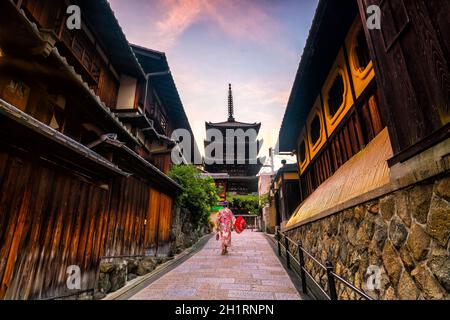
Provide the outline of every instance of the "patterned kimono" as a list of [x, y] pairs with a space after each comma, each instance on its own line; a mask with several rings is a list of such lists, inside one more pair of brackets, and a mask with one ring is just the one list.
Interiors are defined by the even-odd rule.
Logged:
[[220, 239], [222, 243], [222, 248], [223, 246], [227, 247], [231, 245], [231, 234], [232, 228], [234, 221], [234, 216], [231, 210], [227, 208], [223, 208], [219, 213], [216, 222], [216, 224], [219, 230], [220, 238]]

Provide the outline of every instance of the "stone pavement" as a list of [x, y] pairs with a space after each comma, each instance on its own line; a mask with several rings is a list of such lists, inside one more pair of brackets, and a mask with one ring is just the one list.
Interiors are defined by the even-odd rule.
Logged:
[[235, 300], [251, 299], [266, 300], [297, 300], [301, 299], [288, 275], [262, 233], [247, 230], [240, 234], [232, 233], [232, 246], [227, 256], [220, 256], [220, 244], [213, 236], [200, 251], [186, 261], [157, 280], [130, 298], [136, 300], [224, 300], [228, 299]]

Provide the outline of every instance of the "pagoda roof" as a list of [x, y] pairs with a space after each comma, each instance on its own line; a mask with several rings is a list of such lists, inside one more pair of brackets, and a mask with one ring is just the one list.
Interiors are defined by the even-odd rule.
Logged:
[[256, 176], [262, 168], [263, 164], [258, 161], [258, 163], [254, 164], [225, 164], [227, 163], [221, 164], [205, 164], [204, 166], [206, 171], [210, 173], [227, 173], [229, 174], [230, 169], [239, 166], [244, 166], [247, 168], [245, 177], [246, 176]]
[[256, 123], [258, 122], [252, 123], [248, 123], [236, 121], [223, 121], [225, 122], [220, 122], [214, 123], [210, 122], [206, 122], [206, 128], [255, 128], [258, 132], [261, 126], [261, 123]]
[[257, 122], [251, 123], [240, 122], [235, 120], [234, 115], [234, 109], [233, 96], [232, 91], [231, 84], [229, 84], [228, 91], [228, 120], [223, 122], [211, 123], [213, 122], [205, 122], [206, 129], [211, 128], [255, 128], [255, 129], [258, 133], [261, 126], [261, 123]]

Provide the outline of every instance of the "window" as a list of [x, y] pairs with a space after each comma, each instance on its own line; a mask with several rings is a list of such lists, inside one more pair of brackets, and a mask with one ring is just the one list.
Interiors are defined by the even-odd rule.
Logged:
[[367, 44], [364, 32], [363, 30], [360, 30], [356, 38], [355, 55], [356, 55], [357, 67], [362, 71], [366, 69], [370, 62], [369, 50]]
[[314, 145], [319, 141], [321, 134], [321, 123], [320, 118], [318, 114], [316, 114], [316, 115], [311, 123], [310, 136], [311, 134], [312, 145]]
[[86, 33], [82, 31], [76, 33], [67, 29], [68, 28], [63, 28], [61, 38], [69, 50], [71, 50], [76, 59], [78, 63], [82, 65], [85, 68], [80, 72], [85, 73], [89, 76], [88, 83], [95, 82], [94, 90], [97, 85], [100, 79], [101, 69], [101, 57], [98, 53], [93, 42], [91, 41]]
[[30, 87], [23, 82], [19, 80], [11, 79], [8, 85], [4, 88], [3, 92], [0, 92], [1, 95], [4, 100], [13, 105], [20, 110], [25, 111], [31, 91]]
[[[301, 186], [302, 199], [304, 200], [337, 170], [356, 154], [360, 151], [386, 127], [381, 116], [376, 96], [376, 92], [374, 90], [371, 96], [362, 102], [358, 108], [352, 110], [345, 125], [337, 129], [333, 135], [328, 140], [328, 147], [306, 167], [302, 171], [300, 180]], [[313, 125], [311, 125], [311, 132], [313, 129]]]
[[342, 75], [339, 73], [333, 83], [333, 84], [330, 89], [328, 95], [328, 110], [330, 114], [332, 118], [337, 112], [341, 106], [343, 102], [344, 96], [344, 81]]
[[299, 153], [300, 163], [304, 163], [306, 159], [306, 148], [305, 141], [302, 141], [300, 144], [299, 149]]

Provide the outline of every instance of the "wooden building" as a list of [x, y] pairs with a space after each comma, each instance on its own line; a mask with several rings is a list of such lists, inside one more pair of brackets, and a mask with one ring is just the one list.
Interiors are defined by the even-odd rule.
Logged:
[[[442, 0], [366, 0], [344, 1], [320, 0], [294, 82], [279, 135], [280, 152], [294, 152], [297, 157], [300, 180], [300, 204], [283, 230], [296, 241], [302, 241], [306, 250], [324, 262], [328, 260], [339, 267], [336, 272], [349, 278], [352, 283], [368, 292], [373, 298], [430, 299], [443, 299], [450, 289], [437, 270], [430, 262], [438, 252], [443, 252], [442, 259], [449, 259], [448, 248], [450, 232], [450, 208], [448, 204], [448, 194], [450, 142], [449, 136], [450, 104], [450, 40], [448, 32], [450, 25], [450, 2]], [[379, 289], [370, 291], [362, 281], [369, 261], [379, 267], [386, 280]], [[374, 15], [373, 4], [380, 9], [380, 28], [369, 28]], [[349, 299], [348, 295], [338, 286], [338, 296]], [[404, 292], [404, 284], [409, 278], [411, 291]], [[352, 264], [350, 257], [358, 257], [359, 265]], [[320, 278], [321, 274], [311, 269], [313, 276]], [[428, 283], [423, 282], [423, 274], [427, 274]], [[431, 269], [421, 269], [427, 262]], [[436, 291], [429, 291], [431, 284]], [[423, 242], [417, 240], [421, 235]]]
[[[0, 2], [0, 260], [0, 298], [13, 299], [49, 299], [94, 291], [100, 260], [112, 257], [168, 254], [173, 199], [182, 188], [165, 174], [171, 165], [166, 153], [177, 144], [169, 138], [172, 130], [179, 126], [190, 129], [171, 76], [164, 74], [163, 79], [153, 80], [144, 61], [137, 58], [142, 50], [129, 45], [107, 1], [58, 1], [9, 0]], [[66, 26], [68, 4], [80, 5], [82, 13], [81, 29], [69, 30]], [[81, 272], [81, 290], [71, 290], [66, 286], [67, 266], [77, 265]], [[176, 101], [166, 97], [177, 97]]]
[[[236, 121], [234, 117], [234, 108], [231, 84], [230, 83], [228, 93], [228, 121], [216, 123], [206, 122], [205, 124], [207, 135], [209, 130], [217, 132], [221, 134], [222, 141], [217, 149], [220, 149], [222, 157], [215, 153], [218, 150], [213, 150], [211, 155], [212, 159], [206, 155], [204, 168], [212, 177], [221, 191], [222, 200], [225, 201], [227, 193], [243, 195], [258, 192], [258, 179], [257, 175], [262, 166], [261, 160], [257, 155], [262, 144], [262, 140], [257, 140], [257, 136], [261, 127], [261, 123], [247, 123]], [[212, 144], [211, 139], [205, 139], [205, 149]], [[244, 140], [238, 138], [239, 131], [245, 134]], [[255, 147], [255, 154], [252, 154], [250, 144]], [[229, 132], [236, 136], [226, 137]], [[238, 150], [242, 150], [241, 155]], [[239, 156], [243, 159], [238, 158]]]
[[277, 171], [271, 182], [270, 189], [270, 203], [275, 208], [269, 213], [274, 216], [268, 217], [269, 225], [269, 230], [273, 231], [275, 226], [283, 226], [287, 223], [297, 207], [300, 201], [299, 178], [297, 164], [287, 164], [283, 160], [283, 166], [279, 169]]
[[[438, 5], [448, 6], [440, 1], [418, 1], [417, 7], [400, 0], [398, 8], [389, 1], [382, 1], [382, 30], [368, 30], [366, 24], [366, 7], [378, 1], [350, 1], [344, 4], [333, 1], [321, 1], [315, 17], [293, 87], [280, 132], [280, 152], [296, 152], [300, 176], [302, 206], [296, 213], [291, 225], [361, 195], [380, 188], [390, 183], [390, 173], [407, 160], [415, 157], [448, 138], [449, 105], [448, 84], [448, 39], [445, 35], [447, 21], [437, 9]], [[337, 17], [329, 19], [328, 15]]]

